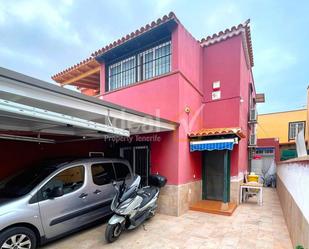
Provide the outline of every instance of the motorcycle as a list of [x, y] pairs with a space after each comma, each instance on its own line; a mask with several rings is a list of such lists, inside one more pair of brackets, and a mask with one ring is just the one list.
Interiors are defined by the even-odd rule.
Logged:
[[137, 175], [133, 177], [130, 186], [126, 187], [126, 179], [124, 179], [122, 184], [119, 187], [116, 182], [113, 182], [113, 185], [116, 190], [116, 194], [113, 199], [111, 206], [111, 210], [115, 213], [108, 222], [105, 233], [105, 238], [108, 243], [112, 243], [118, 239], [124, 230], [131, 230], [139, 226], [146, 220], [150, 219], [155, 215], [157, 207], [157, 202], [161, 187], [164, 187], [167, 181], [165, 177], [158, 175], [151, 175], [149, 179], [150, 186], [148, 186], [141, 188], [140, 189], [141, 177]]

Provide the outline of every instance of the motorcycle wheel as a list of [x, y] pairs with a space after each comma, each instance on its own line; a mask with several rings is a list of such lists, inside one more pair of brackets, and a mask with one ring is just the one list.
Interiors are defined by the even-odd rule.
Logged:
[[122, 232], [122, 227], [120, 223], [118, 223], [116, 224], [111, 225], [109, 224], [107, 225], [105, 233], [105, 238], [108, 243], [111, 243], [117, 240], [120, 236]]

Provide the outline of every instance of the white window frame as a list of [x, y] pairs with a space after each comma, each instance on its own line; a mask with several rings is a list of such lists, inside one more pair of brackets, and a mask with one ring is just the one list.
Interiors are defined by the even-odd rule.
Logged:
[[[301, 131], [300, 126], [302, 126], [301, 128], [304, 129], [304, 134], [305, 132], [305, 128], [306, 122], [304, 121], [297, 121], [295, 122], [289, 122], [288, 137], [289, 140], [295, 140], [295, 139], [297, 135], [300, 131], [300, 129]], [[292, 136], [292, 129], [294, 129], [295, 127], [295, 136]]]
[[[156, 51], [162, 47], [169, 45], [170, 45], [170, 54], [169, 52], [170, 59], [170, 63], [169, 67], [168, 72], [171, 72], [172, 58], [172, 45], [171, 41], [167, 41], [169, 42], [165, 42], [159, 45], [149, 49], [143, 52], [138, 54], [138, 81], [151, 79], [152, 78], [163, 74], [160, 74], [156, 75], [156, 73], [155, 68], [156, 70], [155, 61], [159, 58], [154, 57], [156, 56]], [[145, 68], [146, 66], [145, 61], [144, 59], [147, 54], [151, 53], [152, 51], [152, 64], [153, 62], [152, 69], [152, 75], [146, 79], [145, 78], [145, 72], [146, 72]], [[141, 67], [140, 62], [140, 58], [143, 57], [143, 78], [141, 79], [140, 69]]]
[[[135, 80], [133, 80], [133, 83], [130, 83], [126, 85], [123, 85], [123, 73], [124, 73], [122, 69], [123, 69], [123, 64], [133, 59], [135, 66], [136, 64], [136, 56], [132, 56], [128, 58], [113, 64], [108, 67], [109, 68], [108, 77], [109, 91], [124, 87], [125, 86], [132, 84], [135, 82], [136, 82], [136, 70], [134, 70], [134, 76]], [[122, 73], [119, 73], [120, 80], [112, 90], [111, 86], [111, 82], [110, 80], [112, 76], [111, 74], [111, 70], [114, 68], [119, 66], [120, 64], [120, 72]], [[136, 65], [134, 68], [135, 69]]]
[[[166, 42], [165, 42], [158, 45], [147, 50], [125, 59], [115, 63], [108, 66], [108, 91], [111, 91], [127, 86], [143, 80], [149, 80], [150, 79], [163, 74], [171, 72], [172, 68], [172, 45], [171, 40]], [[155, 58], [157, 50], [167, 45], [170, 45], [169, 59], [170, 58], [168, 71], [164, 73], [160, 74], [156, 74], [156, 62], [155, 64], [157, 58]], [[128, 84], [124, 85], [123, 80], [123, 64], [128, 61], [133, 59], [134, 61], [135, 69], [137, 66], [137, 70], [134, 70], [134, 78], [133, 82]], [[145, 68], [146, 66], [144, 56], [148, 54], [152, 52], [152, 75], [146, 79], [145, 79], [146, 73]], [[116, 82], [116, 83], [112, 89], [111, 80], [111, 76], [112, 78], [111, 71], [112, 69], [119, 66], [120, 64], [120, 72], [122, 73], [119, 73], [120, 77], [119, 82]], [[143, 67], [143, 74], [141, 78], [141, 75], [141, 67]], [[141, 61], [141, 57], [143, 57], [143, 62], [142, 66], [140, 63]]]

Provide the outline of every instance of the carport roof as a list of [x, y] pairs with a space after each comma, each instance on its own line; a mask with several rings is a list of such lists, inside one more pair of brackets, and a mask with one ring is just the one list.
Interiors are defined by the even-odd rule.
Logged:
[[[16, 130], [20, 131], [55, 134], [96, 137], [102, 136], [102, 130], [94, 128], [101, 126], [106, 126], [117, 129], [122, 129], [130, 132], [130, 134], [141, 134], [175, 130], [178, 124], [172, 121], [160, 118], [108, 102], [57, 86], [47, 82], [40, 80], [0, 67], [0, 96], [1, 104], [10, 104], [10, 108], [17, 111], [20, 106], [26, 109], [33, 108], [32, 116], [26, 115], [22, 111], [17, 113], [7, 112], [7, 109], [0, 109], [0, 115], [1, 119], [0, 130], [5, 131], [11, 131]], [[69, 123], [54, 122], [51, 120], [42, 119], [41, 116], [35, 116], [37, 111], [44, 114], [44, 110], [47, 114], [62, 115], [69, 120], [77, 119], [85, 125], [91, 126], [91, 130], [84, 127], [75, 126]], [[36, 129], [31, 128], [36, 127]]]

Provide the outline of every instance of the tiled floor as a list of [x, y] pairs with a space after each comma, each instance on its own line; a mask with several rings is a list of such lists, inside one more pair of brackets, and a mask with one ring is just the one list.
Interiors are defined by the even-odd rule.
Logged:
[[265, 189], [264, 198], [264, 204], [262, 207], [252, 202], [240, 205], [236, 210], [233, 215], [229, 217], [190, 211], [180, 217], [174, 217], [158, 214], [151, 220], [145, 223], [144, 227], [140, 227], [133, 231], [125, 232], [121, 235], [120, 239], [112, 244], [107, 245], [104, 240], [105, 224], [82, 232], [45, 246], [44, 249], [60, 249], [113, 248], [127, 248], [141, 249], [150, 248], [154, 249], [169, 248], [228, 249], [272, 249], [292, 249], [291, 243], [278, 198], [276, 190], [272, 189]]

